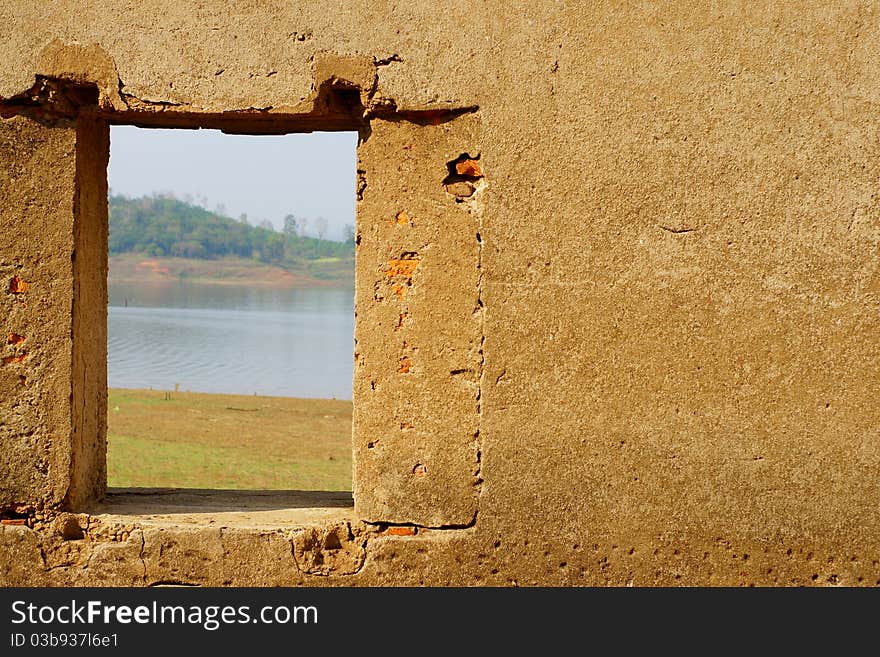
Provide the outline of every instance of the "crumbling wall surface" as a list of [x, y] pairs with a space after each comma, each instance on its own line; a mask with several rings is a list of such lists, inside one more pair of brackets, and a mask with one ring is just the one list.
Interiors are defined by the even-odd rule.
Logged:
[[2, 300], [0, 374], [0, 507], [23, 514], [32, 509], [60, 504], [69, 488], [69, 446], [73, 435], [71, 400], [71, 311], [73, 300], [73, 268], [72, 264], [76, 145], [75, 128], [69, 121], [47, 126], [26, 117], [0, 120], [0, 264], [0, 296]]
[[0, 350], [0, 439], [0, 511], [15, 518], [66, 504], [75, 506], [103, 495], [106, 409], [106, 300], [106, 198], [107, 126], [99, 122], [76, 122], [65, 118], [43, 119], [16, 116], [0, 120], [0, 205], [0, 291], [3, 307]]
[[365, 520], [432, 527], [464, 527], [476, 521], [480, 483], [480, 418], [482, 361], [481, 201], [484, 182], [478, 158], [480, 117], [473, 112], [430, 125], [421, 125], [408, 121], [373, 120], [369, 139], [358, 149], [359, 169], [367, 173], [358, 204], [356, 328], [354, 408], [354, 495], [358, 514]]
[[[619, 3], [493, 2], [484, 3], [267, 2], [189, 4], [58, 1], [45, 7], [19, 0], [0, 5], [0, 98], [23, 100], [39, 78], [94, 85], [104, 118], [152, 125], [197, 122], [200, 115], [250, 120], [249, 129], [315, 110], [321, 84], [355, 90], [366, 111], [359, 206], [358, 335], [366, 361], [357, 369], [355, 454], [358, 461], [355, 514], [345, 529], [319, 524], [293, 532], [133, 526], [104, 531], [108, 521], [80, 517], [81, 534], [54, 519], [0, 528], [0, 576], [4, 583], [387, 584], [880, 584], [880, 403], [880, 223], [878, 130], [880, 11], [870, 2], [738, 3], [673, 2], [623, 7]], [[13, 488], [58, 501], [63, 492], [44, 473], [55, 439], [66, 440], [70, 318], [56, 313], [71, 293], [72, 127], [41, 127], [20, 116], [0, 120], [0, 131], [20, 146], [2, 152], [0, 256], [6, 323], [27, 342], [3, 345], [3, 357], [34, 356], [0, 367], [0, 463]], [[449, 210], [443, 186], [449, 159], [479, 147], [480, 190]], [[418, 344], [431, 363], [404, 353], [396, 322], [408, 322], [420, 340], [432, 335], [419, 310], [451, 309], [440, 328], [454, 349]], [[453, 152], [432, 128], [477, 120]], [[375, 306], [398, 285], [410, 284], [413, 307]], [[388, 194], [420, 193], [416, 208], [371, 196], [371, 179]], [[422, 194], [429, 158], [437, 159], [437, 193]], [[14, 275], [32, 284], [25, 296], [7, 288]], [[421, 171], [411, 189], [394, 174]], [[370, 402], [372, 380], [387, 403]], [[375, 291], [385, 272], [401, 279]], [[383, 461], [370, 439], [391, 447]], [[406, 234], [412, 216], [429, 223]], [[407, 409], [421, 412], [421, 424], [401, 415]], [[451, 477], [447, 493], [430, 478]], [[368, 240], [385, 235], [387, 253]], [[417, 265], [410, 261], [441, 234]], [[422, 281], [436, 298], [420, 299]]]

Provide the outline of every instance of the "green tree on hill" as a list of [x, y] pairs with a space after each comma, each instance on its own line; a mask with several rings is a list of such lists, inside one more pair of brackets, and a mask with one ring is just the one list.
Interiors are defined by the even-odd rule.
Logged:
[[354, 245], [350, 241], [340, 242], [301, 235], [301, 227], [305, 224], [291, 215], [285, 218], [284, 232], [278, 232], [270, 225], [251, 226], [244, 215], [238, 220], [173, 197], [170, 193], [131, 199], [121, 195], [111, 195], [109, 201], [110, 224], [109, 249], [111, 255], [126, 253], [141, 253], [152, 256], [173, 256], [203, 259], [214, 259], [226, 256], [249, 257], [268, 264], [290, 267], [306, 261], [324, 258], [354, 259]]

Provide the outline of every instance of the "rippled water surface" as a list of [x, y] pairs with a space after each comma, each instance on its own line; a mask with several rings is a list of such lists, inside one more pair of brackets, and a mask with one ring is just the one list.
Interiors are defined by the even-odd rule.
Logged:
[[108, 310], [108, 383], [110, 387], [173, 390], [176, 385], [188, 391], [322, 398], [351, 399], [353, 364], [353, 289], [275, 289], [176, 282], [156, 284], [110, 284], [110, 306]]

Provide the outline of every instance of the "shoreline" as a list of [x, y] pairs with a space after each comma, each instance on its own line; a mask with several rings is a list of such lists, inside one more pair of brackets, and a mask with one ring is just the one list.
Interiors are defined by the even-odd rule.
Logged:
[[145, 284], [176, 284], [188, 282], [211, 285], [277, 288], [281, 289], [310, 288], [349, 288], [354, 286], [354, 269], [353, 260], [329, 258], [303, 262], [300, 270], [292, 270], [247, 259], [227, 257], [210, 260], [170, 257], [158, 257], [128, 253], [111, 256], [108, 261], [108, 283], [128, 285]]
[[170, 285], [188, 284], [249, 287], [261, 287], [283, 289], [353, 289], [353, 284], [331, 281], [301, 281], [289, 282], [266, 280], [252, 280], [191, 277], [186, 277], [174, 279], [166, 278], [155, 278], [113, 277], [111, 274], [108, 278], [108, 285], [138, 285], [142, 284], [155, 285]]
[[328, 403], [332, 404], [341, 403], [352, 404], [352, 399], [347, 399], [320, 397], [301, 397], [270, 395], [261, 395], [250, 393], [219, 393], [182, 390], [147, 388], [134, 388], [112, 387], [108, 386], [108, 394], [157, 395], [185, 396], [258, 400], [275, 400], [285, 402], [294, 402], [306, 404], [315, 403]]

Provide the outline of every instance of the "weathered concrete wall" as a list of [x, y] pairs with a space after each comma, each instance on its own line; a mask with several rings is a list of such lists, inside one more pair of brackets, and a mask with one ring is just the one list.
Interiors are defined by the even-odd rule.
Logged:
[[40, 122], [23, 117], [0, 120], [0, 152], [4, 166], [0, 173], [0, 283], [3, 292], [2, 355], [0, 362], [0, 437], [0, 507], [20, 513], [65, 504], [78, 505], [102, 495], [105, 486], [106, 360], [106, 269], [106, 201], [107, 125], [81, 121], [78, 129], [71, 121]]
[[355, 401], [354, 492], [358, 515], [365, 520], [415, 524], [429, 527], [470, 525], [477, 515], [480, 461], [480, 381], [482, 373], [482, 287], [479, 178], [443, 184], [450, 176], [448, 163], [478, 151], [479, 118], [470, 113], [438, 125], [419, 125], [406, 121], [372, 121], [370, 137], [359, 150], [359, 168], [367, 173], [358, 208]]
[[[0, 528], [0, 576], [5, 583], [422, 584], [880, 584], [880, 403], [880, 253], [878, 125], [880, 10], [869, 2], [744, 4], [679, 2], [623, 7], [618, 3], [410, 3], [202, 2], [189, 5], [60, 1], [39, 9], [21, 0], [0, 5], [0, 97], [6, 99], [2, 127], [0, 274], [33, 282], [25, 309], [18, 293], [4, 289], [5, 325], [28, 342], [4, 345], [4, 358], [29, 350], [33, 357], [0, 368], [3, 501], [15, 490], [49, 509], [22, 525]], [[169, 526], [79, 516], [80, 534], [53, 516], [65, 500], [63, 445], [71, 436], [71, 316], [58, 309], [73, 302], [73, 151], [87, 122], [104, 120], [152, 125], [216, 125], [243, 131], [355, 126], [361, 129], [358, 278], [355, 511], [346, 523], [287, 530]], [[42, 108], [66, 103], [34, 87], [36, 75], [97, 90], [96, 109], [64, 127], [35, 124]], [[480, 159], [479, 192], [457, 204], [444, 187], [447, 163], [465, 153]], [[101, 444], [97, 415], [87, 431]]]
[[68, 451], [72, 439], [71, 376], [72, 369], [71, 314], [73, 299], [73, 269], [72, 264], [76, 155], [76, 130], [72, 124], [47, 126], [19, 116], [1, 122], [2, 130], [2, 226], [0, 236], [2, 241], [3, 345], [0, 430], [3, 435], [1, 493], [3, 506], [59, 504], [68, 492], [70, 463]]

